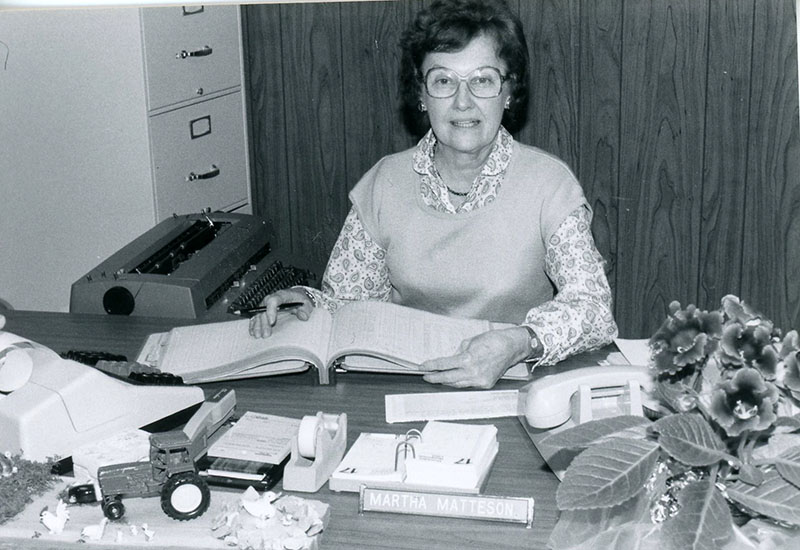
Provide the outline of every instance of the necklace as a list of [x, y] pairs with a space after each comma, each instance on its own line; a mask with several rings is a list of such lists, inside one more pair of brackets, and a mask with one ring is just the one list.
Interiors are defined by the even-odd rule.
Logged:
[[445, 185], [447, 191], [455, 196], [460, 197], [466, 197], [469, 193], [469, 191], [465, 192], [459, 192], [452, 189], [449, 186]]
[[[466, 197], [469, 193], [469, 191], [463, 192], [456, 191], [451, 188], [446, 184], [444, 184], [448, 192], [453, 195], [457, 197]], [[434, 161], [433, 166], [433, 170], [437, 178], [444, 183], [443, 179]]]

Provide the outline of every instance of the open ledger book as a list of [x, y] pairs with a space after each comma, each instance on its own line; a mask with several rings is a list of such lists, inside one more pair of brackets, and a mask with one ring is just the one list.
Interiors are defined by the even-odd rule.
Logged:
[[[348, 370], [401, 373], [419, 373], [417, 366], [426, 360], [454, 354], [463, 340], [491, 329], [511, 327], [515, 325], [473, 319], [453, 318], [385, 302], [362, 301], [344, 304], [333, 315], [323, 308], [315, 308], [307, 321], [300, 321], [292, 314], [281, 311], [271, 336], [262, 339], [250, 336], [248, 319], [173, 328], [170, 332], [149, 335], [136, 361], [182, 377], [186, 383], [200, 383], [231, 379], [263, 376], [305, 371], [310, 365], [318, 369], [320, 384], [328, 384], [330, 369], [337, 367]], [[530, 371], [524, 363], [510, 368], [503, 377], [526, 380]]]

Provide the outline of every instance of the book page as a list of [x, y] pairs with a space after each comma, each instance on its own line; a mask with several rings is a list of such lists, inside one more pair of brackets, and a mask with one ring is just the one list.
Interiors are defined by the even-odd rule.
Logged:
[[[342, 369], [349, 371], [362, 371], [373, 372], [377, 371], [389, 373], [412, 374], [417, 374], [421, 375], [425, 373], [418, 370], [413, 366], [398, 363], [394, 361], [373, 356], [357, 354], [348, 354], [343, 359]], [[518, 363], [507, 370], [501, 378], [515, 380], [526, 380], [530, 379], [530, 368], [527, 363]]]
[[162, 333], [153, 333], [148, 336], [137, 357], [136, 362], [146, 365], [158, 368], [169, 338], [169, 331]]
[[249, 364], [254, 366], [278, 360], [303, 358], [323, 367], [331, 326], [331, 315], [324, 309], [315, 307], [308, 321], [301, 321], [289, 312], [279, 312], [278, 319], [271, 335], [265, 338], [254, 338], [249, 333], [249, 320], [245, 319], [175, 328], [171, 330], [159, 366], [161, 370], [190, 379], [193, 373], [203, 373], [207, 379], [210, 369], [222, 376], [228, 374], [231, 367], [241, 368]]
[[336, 311], [328, 360], [350, 354], [372, 355], [392, 360], [411, 368], [427, 360], [454, 354], [463, 340], [489, 330], [492, 324], [484, 320], [453, 318], [385, 302], [364, 301], [348, 303]]
[[308, 362], [304, 360], [274, 358], [256, 365], [238, 364], [229, 365], [231, 369], [227, 369], [224, 373], [214, 369], [201, 372], [193, 372], [191, 378], [192, 383], [200, 383], [229, 380], [237, 380], [301, 372], [307, 368]]

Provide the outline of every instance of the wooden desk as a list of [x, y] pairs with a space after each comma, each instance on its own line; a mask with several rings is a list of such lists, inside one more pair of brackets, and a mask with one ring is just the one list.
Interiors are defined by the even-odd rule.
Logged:
[[[555, 493], [558, 481], [545, 464], [516, 417], [476, 421], [497, 425], [500, 450], [484, 490], [485, 494], [535, 498], [535, 515], [532, 529], [520, 525], [481, 521], [375, 513], [358, 514], [358, 495], [354, 493], [334, 493], [324, 486], [318, 493], [297, 495], [321, 500], [331, 505], [331, 519], [322, 539], [322, 549], [386, 548], [397, 549], [492, 549], [545, 548], [556, 518]], [[249, 410], [299, 418], [320, 412], [348, 414], [348, 449], [360, 432], [399, 432], [413, 427], [422, 428], [422, 423], [390, 425], [385, 422], [384, 397], [385, 393], [404, 393], [452, 391], [448, 388], [428, 384], [415, 376], [357, 373], [339, 374], [335, 385], [321, 386], [315, 383], [315, 374], [309, 373], [204, 385], [208, 394], [223, 386], [236, 390], [238, 411]], [[167, 330], [175, 324], [187, 324], [187, 320], [142, 319], [104, 316], [12, 311], [7, 313], [6, 330], [28, 338], [60, 352], [70, 349], [101, 350], [123, 354], [134, 360], [145, 337], [150, 333]], [[20, 548], [21, 541], [4, 540], [0, 525], [0, 548]], [[48, 548], [48, 544], [35, 540], [24, 541], [24, 548]], [[521, 382], [501, 381], [496, 389], [512, 389], [521, 386]], [[74, 548], [87, 548], [76, 544]]]

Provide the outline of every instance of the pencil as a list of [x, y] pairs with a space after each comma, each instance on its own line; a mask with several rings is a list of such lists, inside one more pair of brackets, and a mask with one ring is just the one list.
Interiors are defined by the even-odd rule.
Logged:
[[[255, 314], [267, 311], [267, 308], [264, 306], [257, 306], [259, 307], [245, 308], [231, 311], [236, 315], [251, 314]], [[279, 305], [277, 310], [283, 310], [304, 305], [304, 302], [298, 301], [293, 302], [287, 302]]]

